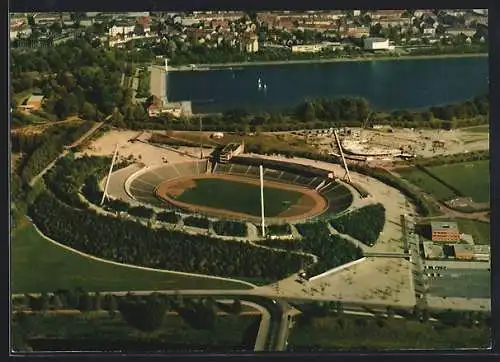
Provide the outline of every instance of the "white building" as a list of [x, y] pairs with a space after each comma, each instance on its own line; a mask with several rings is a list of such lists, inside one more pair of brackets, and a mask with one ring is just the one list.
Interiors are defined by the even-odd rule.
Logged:
[[436, 29], [433, 27], [427, 27], [423, 29], [423, 34], [426, 35], [434, 36], [436, 33]]
[[294, 45], [291, 47], [291, 51], [295, 53], [315, 53], [321, 51], [325, 46], [322, 44], [307, 44], [305, 45]]
[[109, 29], [108, 33], [110, 37], [115, 37], [118, 35], [126, 35], [132, 32], [134, 32], [135, 28], [135, 24], [130, 24], [132, 25], [115, 25]]
[[388, 50], [390, 49], [389, 40], [384, 38], [365, 38], [364, 41], [364, 49], [367, 50]]

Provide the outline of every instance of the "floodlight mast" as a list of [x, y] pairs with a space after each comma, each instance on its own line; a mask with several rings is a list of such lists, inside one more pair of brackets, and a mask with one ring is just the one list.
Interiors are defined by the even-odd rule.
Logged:
[[346, 172], [344, 176], [344, 177], [347, 176], [347, 179], [350, 184], [352, 182], [350, 176], [350, 175], [346, 161], [344, 155], [341, 142], [340, 142], [339, 138], [335, 129], [332, 131], [334, 132], [334, 136], [337, 142], [339, 150], [340, 150], [341, 157], [343, 162], [344, 168]]
[[262, 232], [262, 236], [265, 237], [265, 225], [264, 206], [264, 197], [263, 178], [263, 167], [261, 163], [260, 168], [260, 177], [261, 197], [261, 222]]
[[116, 158], [118, 150], [118, 144], [116, 144], [115, 151], [112, 160], [110, 168], [108, 174], [105, 187], [100, 205], [104, 204], [104, 200], [107, 196], [107, 191], [109, 184], [110, 178], [113, 168]]

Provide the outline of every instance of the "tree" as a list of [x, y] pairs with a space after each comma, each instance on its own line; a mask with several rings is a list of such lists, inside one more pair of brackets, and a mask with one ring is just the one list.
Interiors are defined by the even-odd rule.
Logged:
[[391, 319], [393, 318], [395, 314], [394, 310], [391, 306], [387, 306], [387, 316], [390, 320]]
[[96, 120], [97, 116], [97, 111], [95, 107], [90, 103], [86, 101], [85, 101], [81, 109], [81, 115], [83, 119], [90, 120]]
[[341, 315], [342, 313], [343, 315], [343, 305], [341, 301], [337, 301], [336, 304], [336, 310], [337, 314]]
[[55, 309], [59, 309], [63, 306], [62, 302], [60, 298], [57, 294], [55, 294], [51, 296], [50, 301], [50, 305]]
[[242, 304], [240, 299], [238, 298], [236, 298], [233, 302], [231, 309], [231, 312], [238, 315], [241, 313], [242, 309]]
[[78, 308], [81, 312], [88, 312], [92, 310], [93, 308], [92, 304], [92, 299], [89, 295], [89, 294], [85, 292], [80, 294]]
[[101, 310], [102, 308], [102, 297], [100, 293], [101, 292], [96, 292], [93, 298], [93, 310]]

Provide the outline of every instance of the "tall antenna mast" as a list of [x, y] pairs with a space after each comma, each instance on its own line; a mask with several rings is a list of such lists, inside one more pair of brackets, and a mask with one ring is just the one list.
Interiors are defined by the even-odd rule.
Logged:
[[100, 205], [104, 204], [104, 200], [107, 196], [107, 191], [109, 184], [110, 178], [112, 171], [116, 158], [118, 150], [118, 144], [117, 142], [115, 149], [110, 168], [108, 174], [105, 187], [101, 201]]
[[265, 227], [264, 208], [264, 201], [263, 174], [263, 167], [261, 163], [260, 168], [260, 177], [261, 197], [261, 222], [262, 232], [262, 236], [265, 237]]

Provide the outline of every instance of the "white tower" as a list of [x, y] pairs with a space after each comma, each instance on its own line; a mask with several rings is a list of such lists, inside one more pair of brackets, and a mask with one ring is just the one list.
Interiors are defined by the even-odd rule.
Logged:
[[169, 59], [165, 58], [165, 72], [168, 72], [168, 60]]
[[264, 202], [263, 175], [263, 167], [264, 166], [260, 165], [260, 176], [261, 196], [261, 222], [262, 232], [262, 236], [265, 237], [265, 228], [264, 209]]

